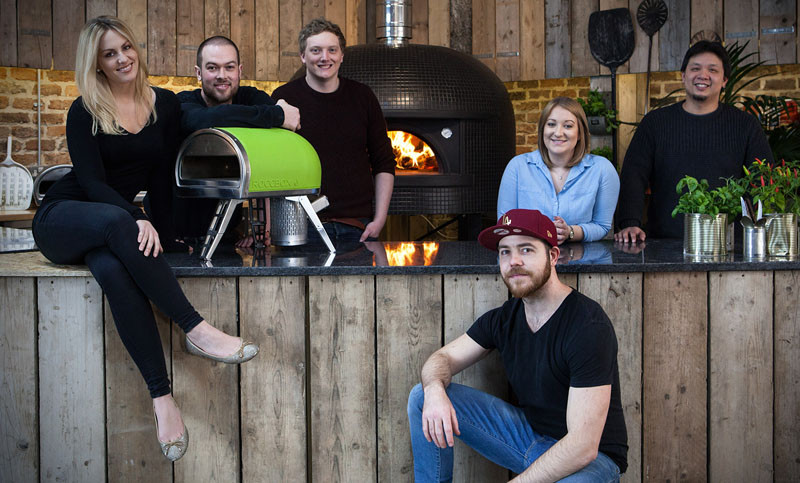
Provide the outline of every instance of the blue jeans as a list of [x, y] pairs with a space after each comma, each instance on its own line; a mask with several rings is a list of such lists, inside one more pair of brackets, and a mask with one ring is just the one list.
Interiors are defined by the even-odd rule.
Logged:
[[[493, 396], [463, 385], [451, 383], [446, 390], [448, 396], [455, 409], [461, 434], [459, 438], [489, 460], [514, 472], [520, 474], [558, 441], [554, 438], [537, 433], [531, 428], [522, 409]], [[411, 390], [408, 405], [408, 411], [416, 482], [450, 482], [453, 476], [453, 448], [439, 449], [434, 443], [426, 441], [422, 428], [422, 414], [424, 394], [420, 383]], [[569, 483], [590, 482], [619, 482], [619, 468], [609, 457], [601, 452], [594, 461], [579, 471], [561, 480]]]
[[105, 293], [121, 339], [143, 377], [153, 398], [169, 394], [170, 388], [161, 342], [151, 306], [151, 300], [186, 333], [203, 320], [185, 297], [164, 255], [145, 257], [138, 249], [137, 237], [139, 229], [133, 217], [120, 207], [104, 203], [68, 200], [58, 200], [46, 204], [39, 209], [33, 221], [33, 232], [37, 245], [45, 257], [57, 264], [86, 264]]

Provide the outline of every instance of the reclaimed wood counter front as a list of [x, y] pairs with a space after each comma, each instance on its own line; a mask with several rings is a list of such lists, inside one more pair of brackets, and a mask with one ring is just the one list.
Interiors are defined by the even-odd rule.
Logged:
[[[211, 267], [185, 256], [169, 258], [189, 299], [212, 324], [261, 344], [259, 356], [238, 368], [187, 355], [182, 346], [182, 334], [159, 314], [160, 330], [175, 395], [191, 437], [188, 455], [173, 465], [161, 456], [156, 440], [151, 405], [144, 383], [119, 339], [102, 292], [85, 267], [59, 267], [46, 262], [38, 252], [0, 255], [0, 481], [412, 481], [413, 475], [406, 412], [407, 393], [418, 380], [420, 367], [433, 350], [463, 333], [477, 316], [508, 299], [493, 254], [474, 243], [440, 243], [434, 257], [409, 256], [411, 267], [379, 266], [394, 261], [394, 243], [329, 257], [288, 252], [253, 260], [222, 251]], [[711, 263], [692, 263], [682, 258], [679, 242], [650, 242], [640, 253], [624, 253], [608, 243], [573, 246], [573, 260], [558, 267], [562, 279], [602, 304], [614, 324], [619, 342], [619, 364], [629, 443], [629, 469], [622, 481], [791, 481], [800, 473], [800, 335], [800, 262], [743, 263], [737, 256]], [[506, 481], [508, 474], [458, 445], [455, 481]], [[455, 378], [506, 398], [508, 389], [497, 358], [491, 357]]]

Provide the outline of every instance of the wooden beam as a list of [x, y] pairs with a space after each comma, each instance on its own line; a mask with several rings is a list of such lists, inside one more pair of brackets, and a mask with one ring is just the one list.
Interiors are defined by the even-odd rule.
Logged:
[[668, 17], [666, 22], [659, 32], [659, 62], [661, 71], [672, 71], [679, 70], [685, 53], [689, 46], [689, 41], [691, 36], [690, 29], [690, 4], [685, 0], [664, 0], [668, 8]]
[[50, 69], [52, 61], [52, 42], [53, 38], [52, 27], [52, 8], [50, 0], [31, 0], [24, 2], [19, 2], [17, 12], [17, 66], [21, 67]]
[[231, 38], [238, 46], [240, 53], [241, 64], [243, 67], [243, 78], [250, 79], [255, 79], [256, 75], [255, 60], [256, 43], [255, 32], [255, 0], [231, 0]]
[[545, 19], [541, 13], [544, 9], [544, 0], [520, 0], [520, 80], [527, 80], [541, 79], [545, 77]]
[[279, 23], [274, 21], [279, 15], [279, 0], [255, 0], [255, 43], [260, 47], [255, 50], [255, 78], [259, 80], [278, 80], [280, 49], [280, 40]]
[[176, 28], [177, 43], [176, 62], [176, 75], [196, 77], [196, 69], [195, 71], [197, 49], [201, 43], [205, 40], [204, 31], [204, 8], [192, 0], [177, 0], [176, 11], [177, 9]]
[[[723, 39], [727, 46], [736, 42], [742, 45], [748, 42], [747, 48], [743, 51], [743, 55], [753, 52], [758, 53], [759, 33], [758, 34], [759, 18], [759, 0], [740, 0], [724, 2], [724, 28]], [[748, 62], [757, 62], [759, 59], [759, 55], [749, 57]]]
[[775, 296], [774, 301], [774, 374], [775, 408], [774, 419], [775, 425], [774, 448], [774, 482], [789, 482], [796, 478], [800, 471], [800, 462], [797, 457], [800, 452], [800, 412], [800, 359], [800, 350], [797, 349], [800, 344], [800, 304], [798, 304], [798, 287], [800, 287], [800, 271], [776, 271], [774, 275]]
[[59, 47], [53, 50], [53, 68], [59, 70], [75, 70], [75, 53], [78, 43], [78, 38], [81, 30], [85, 22], [85, 4], [83, 0], [53, 0], [52, 5], [55, 12], [58, 12], [58, 18], [53, 23], [53, 44]]
[[570, 77], [571, 61], [570, 4], [569, 0], [545, 0], [546, 42], [545, 46], [546, 54], [545, 74], [547, 78], [563, 78]]
[[520, 47], [520, 9], [519, 0], [498, 0], [496, 7], [496, 73], [504, 82], [518, 80], [520, 76], [520, 59], [519, 55]]
[[176, 28], [176, 0], [148, 0], [148, 43], [150, 54], [148, 64], [149, 73], [156, 75], [176, 75], [176, 39], [177, 35]]
[[797, 60], [795, 41], [798, 36], [797, 29], [797, 2], [784, 0], [780, 1], [760, 1], [759, 31], [759, 47], [760, 59], [764, 60], [766, 64], [794, 64]]

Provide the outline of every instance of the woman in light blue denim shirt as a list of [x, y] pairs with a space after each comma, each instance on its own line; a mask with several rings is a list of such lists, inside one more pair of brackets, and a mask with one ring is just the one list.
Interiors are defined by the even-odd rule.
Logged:
[[559, 244], [566, 242], [591, 241], [602, 239], [610, 230], [620, 188], [619, 177], [612, 163], [603, 157], [589, 154], [590, 137], [586, 116], [579, 103], [568, 97], [556, 97], [547, 104], [541, 114], [538, 127], [538, 150], [513, 157], [507, 166], [503, 175], [498, 196], [497, 217], [514, 208], [536, 209], [553, 219], [557, 229]]

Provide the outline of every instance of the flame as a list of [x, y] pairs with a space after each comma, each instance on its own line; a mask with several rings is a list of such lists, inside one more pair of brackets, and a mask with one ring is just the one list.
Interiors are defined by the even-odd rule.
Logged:
[[385, 249], [389, 266], [406, 266], [413, 265], [417, 266], [421, 265], [428, 266], [432, 264], [438, 251], [438, 242], [424, 242], [422, 245], [422, 250], [417, 250], [417, 244], [409, 242], [403, 242], [393, 246], [390, 244], [386, 244]]
[[388, 134], [392, 144], [396, 162], [396, 169], [403, 170], [416, 170], [437, 171], [437, 163], [435, 155], [430, 147], [423, 141], [412, 134], [402, 131], [389, 131]]

